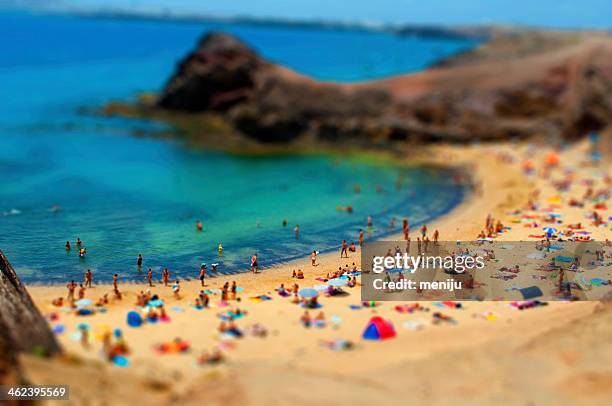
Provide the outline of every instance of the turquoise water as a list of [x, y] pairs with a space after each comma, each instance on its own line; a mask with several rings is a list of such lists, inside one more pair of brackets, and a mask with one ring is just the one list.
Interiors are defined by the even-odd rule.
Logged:
[[[268, 57], [319, 78], [348, 81], [361, 80], [422, 68], [437, 59], [474, 44], [462, 40], [401, 39], [382, 34], [223, 25], [183, 24], [155, 22], [99, 20], [17, 14], [0, 14], [0, 44], [4, 52], [0, 62], [0, 248], [5, 252], [26, 282], [62, 282], [69, 278], [79, 278], [87, 267], [96, 271], [97, 280], [107, 280], [117, 271], [126, 279], [141, 279], [134, 264], [138, 252], [145, 256], [145, 267], [169, 267], [174, 275], [195, 276], [200, 262], [220, 262], [220, 272], [245, 271], [250, 255], [258, 251], [263, 266], [307, 254], [314, 248], [323, 251], [337, 247], [341, 239], [355, 240], [369, 213], [376, 220], [371, 238], [388, 234], [389, 218], [409, 216], [412, 223], [427, 221], [453, 208], [462, 198], [463, 190], [452, 183], [450, 174], [423, 169], [399, 168], [387, 162], [366, 160], [353, 156], [284, 156], [249, 158], [191, 149], [182, 142], [133, 136], [133, 132], [162, 130], [164, 126], [145, 121], [95, 117], [85, 112], [108, 101], [134, 97], [138, 92], [159, 89], [177, 61], [206, 29], [220, 28], [237, 33]], [[79, 259], [75, 249], [68, 255], [63, 248], [67, 239], [73, 243], [78, 235], [89, 251], [85, 260]], [[351, 204], [355, 210], [352, 214], [337, 212], [335, 206]], [[219, 241], [226, 247], [222, 259], [215, 255]], [[204, 222], [204, 232], [194, 231], [197, 218]], [[300, 224], [300, 240], [294, 240], [293, 225]], [[362, 191], [356, 195], [352, 185], [360, 183]], [[399, 177], [405, 180], [399, 190], [395, 187]], [[290, 225], [282, 228], [281, 221], [286, 218]]]

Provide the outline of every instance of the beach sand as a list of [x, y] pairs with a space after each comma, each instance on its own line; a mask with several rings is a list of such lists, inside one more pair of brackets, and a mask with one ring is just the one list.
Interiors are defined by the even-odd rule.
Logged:
[[[123, 300], [107, 305], [107, 312], [80, 318], [52, 306], [51, 300], [67, 294], [64, 286], [29, 286], [28, 290], [44, 315], [56, 312], [60, 319], [49, 324], [65, 326], [65, 332], [57, 336], [67, 353], [59, 359], [48, 360], [22, 355], [25, 373], [34, 384], [70, 384], [73, 404], [132, 404], [139, 401], [154, 404], [340, 404], [404, 404], [416, 401], [431, 404], [513, 404], [568, 403], [610, 404], [612, 396], [612, 307], [604, 302], [552, 302], [547, 306], [520, 311], [505, 302], [463, 302], [463, 309], [437, 308], [430, 302], [419, 303], [432, 311], [401, 314], [393, 310], [397, 302], [385, 302], [376, 307], [349, 308], [361, 304], [359, 288], [346, 288], [349, 296], [321, 298], [328, 326], [304, 328], [298, 320], [305, 310], [273, 291], [283, 282], [287, 288], [297, 281], [301, 288], [321, 284], [314, 279], [347, 264], [360, 264], [360, 251], [340, 260], [339, 251], [320, 255], [316, 267], [311, 266], [309, 257], [263, 270], [260, 274], [247, 273], [206, 279], [208, 289], [220, 288], [226, 281], [234, 281], [245, 290], [239, 294], [240, 302], [230, 301], [229, 307], [216, 308], [220, 296], [211, 296], [212, 309], [197, 310], [191, 307], [201, 287], [194, 269], [194, 280], [181, 282], [181, 299], [174, 298], [170, 287], [157, 283], [151, 290], [164, 300], [171, 322], [145, 325], [137, 329], [126, 327], [126, 313], [135, 308], [136, 294], [147, 286], [136, 284], [122, 284]], [[609, 227], [594, 227], [584, 216], [593, 206], [590, 202], [583, 208], [568, 207], [569, 197], [581, 198], [587, 188], [582, 179], [595, 179], [594, 190], [609, 188], [601, 174], [610, 175], [610, 162], [601, 162], [598, 168], [582, 164], [587, 161], [588, 143], [584, 141], [560, 153], [561, 164], [546, 176], [543, 163], [549, 150], [518, 144], [432, 147], [425, 155], [430, 162], [468, 167], [476, 181], [476, 189], [458, 208], [428, 226], [430, 232], [438, 228], [441, 240], [473, 240], [483, 228], [487, 213], [513, 228], [496, 240], [525, 241], [534, 230], [511, 222], [513, 210], [523, 210], [536, 189], [541, 208], [549, 206], [548, 200], [560, 195], [561, 203], [555, 209], [567, 224], [581, 222], [597, 241], [609, 238]], [[103, 360], [97, 330], [121, 328], [130, 351], [128, 368], [117, 367]], [[265, 338], [248, 335], [238, 340], [221, 340], [217, 331], [220, 320], [216, 315], [237, 306], [248, 314], [235, 322], [244, 331], [257, 322], [268, 330]], [[365, 341], [360, 336], [372, 315], [379, 315], [393, 322], [398, 336], [386, 341]], [[192, 352], [183, 354], [158, 354], [152, 347], [177, 337], [190, 341]], [[196, 364], [196, 356], [221, 344], [225, 362], [214, 366]], [[89, 349], [83, 347], [76, 336], [78, 323], [87, 322], [92, 326]], [[321, 342], [338, 339], [351, 340], [356, 347], [347, 351], [332, 351]], [[574, 170], [571, 192], [557, 191], [553, 181], [566, 176], [569, 169]], [[112, 298], [112, 286], [95, 284], [85, 295], [95, 301], [106, 292]], [[440, 311], [456, 320], [456, 324], [433, 324], [431, 312]], [[526, 157], [536, 163], [535, 175], [526, 176], [520, 165]], [[290, 274], [297, 269], [303, 269], [306, 279], [295, 281]], [[265, 293], [273, 300], [256, 302], [248, 298]], [[417, 330], [403, 326], [407, 321], [423, 327]], [[609, 210], [599, 211], [607, 221]]]

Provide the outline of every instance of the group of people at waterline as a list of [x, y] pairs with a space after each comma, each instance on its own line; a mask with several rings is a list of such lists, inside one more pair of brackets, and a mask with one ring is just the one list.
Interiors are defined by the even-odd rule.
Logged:
[[[76, 287], [79, 287], [78, 296], [79, 300], [84, 297], [85, 289], [92, 287], [94, 276], [92, 271], [89, 268], [85, 273], [83, 279], [83, 283], [78, 284], [72, 279], [68, 284], [68, 295], [67, 299], [70, 301], [75, 300]], [[210, 271], [206, 263], [202, 263], [198, 272], [198, 277], [202, 287], [206, 286], [205, 281], [208, 276], [218, 273], [218, 263], [212, 263]], [[169, 268], [164, 267], [161, 273], [161, 281], [164, 286], [171, 286], [176, 296], [180, 290], [180, 282], [176, 278], [171, 285], [171, 275]], [[346, 239], [341, 241], [340, 252], [341, 258], [348, 258], [349, 252], [353, 253], [357, 252], [357, 244], [353, 241], [349, 244]], [[250, 271], [255, 274], [260, 272], [260, 267], [257, 253], [254, 253], [250, 259]], [[410, 239], [410, 224], [408, 218], [404, 218], [402, 222], [402, 233], [405, 240], [409, 243]], [[79, 258], [84, 259], [87, 251], [82, 240], [78, 236], [75, 243], [79, 251]], [[417, 238], [419, 247], [422, 241], [425, 245], [429, 243], [429, 239], [427, 235], [427, 226], [423, 225], [420, 230], [421, 237]], [[113, 288], [115, 298], [120, 299], [121, 294], [118, 288], [119, 274], [113, 274]], [[146, 274], [147, 285], [153, 287], [155, 275], [152, 268], [148, 267]], [[136, 261], [136, 265], [138, 272], [142, 272], [142, 268], [144, 263], [144, 258], [142, 254], [138, 254]], [[363, 246], [365, 239], [364, 229], [360, 229], [357, 238], [359, 246]], [[317, 259], [318, 251], [313, 250], [311, 254], [311, 262], [312, 266], [318, 266]], [[368, 216], [367, 221], [367, 230], [371, 231], [373, 224], [373, 220], [372, 216]], [[196, 232], [204, 231], [202, 223], [199, 219], [196, 223]], [[224, 250], [222, 243], [218, 244], [217, 253], [220, 258], [223, 254]], [[72, 248], [70, 241], [66, 241], [65, 247], [67, 252], [71, 252]], [[389, 228], [394, 228], [396, 223], [396, 219], [392, 218], [389, 223]], [[433, 237], [434, 242], [438, 241], [439, 235], [438, 230], [435, 230]], [[299, 239], [299, 226], [295, 225], [295, 237]], [[287, 220], [283, 220], [282, 226], [287, 226]], [[100, 301], [107, 300], [106, 294]]]

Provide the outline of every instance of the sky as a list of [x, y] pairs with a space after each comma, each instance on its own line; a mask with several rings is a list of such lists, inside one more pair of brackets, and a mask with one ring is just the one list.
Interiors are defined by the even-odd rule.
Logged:
[[75, 8], [82, 10], [94, 10], [102, 8], [119, 8], [129, 10], [152, 12], [168, 11], [181, 14], [190, 13], [207, 14], [219, 16], [236, 16], [269, 17], [295, 19], [319, 19], [350, 22], [436, 24], [454, 25], [461, 24], [499, 24], [522, 25], [565, 28], [593, 28], [608, 29], [612, 28], [612, 0], [349, 0], [138, 0], [0, 0], [0, 4], [48, 8], [52, 7]]

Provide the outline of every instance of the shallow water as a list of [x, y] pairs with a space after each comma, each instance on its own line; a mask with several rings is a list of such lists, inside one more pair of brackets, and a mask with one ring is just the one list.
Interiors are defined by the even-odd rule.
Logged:
[[[409, 216], [412, 223], [427, 221], [451, 209], [462, 200], [463, 191], [452, 183], [450, 174], [431, 170], [400, 168], [388, 162], [355, 156], [301, 155], [250, 158], [190, 149], [181, 142], [132, 136], [135, 131], [156, 131], [163, 125], [135, 120], [100, 118], [82, 113], [82, 108], [97, 107], [112, 99], [127, 99], [142, 91], [159, 89], [179, 59], [206, 29], [221, 28], [237, 33], [268, 57], [319, 78], [348, 81], [367, 79], [420, 68], [437, 59], [474, 44], [467, 41], [431, 39], [403, 39], [383, 34], [244, 26], [98, 20], [0, 13], [0, 43], [4, 52], [0, 65], [0, 245], [26, 282], [60, 282], [79, 277], [87, 267], [97, 271], [97, 280], [107, 280], [117, 271], [126, 279], [141, 279], [134, 262], [138, 253], [144, 254], [146, 267], [168, 266], [175, 275], [194, 276], [201, 262], [220, 262], [220, 272], [245, 271], [250, 255], [258, 251], [263, 266], [307, 254], [314, 248], [323, 251], [337, 246], [342, 238], [355, 240], [369, 213], [376, 219], [372, 237], [388, 234], [389, 218]], [[68, 255], [63, 247], [67, 239], [73, 242], [79, 236], [89, 251], [85, 260], [79, 259], [75, 247]], [[353, 204], [354, 214], [336, 212], [335, 206]], [[223, 258], [217, 258], [216, 248], [221, 241], [226, 249]], [[204, 222], [204, 232], [194, 231], [197, 218]], [[293, 226], [300, 224], [300, 240], [295, 241]], [[400, 173], [404, 180], [400, 189], [395, 188]], [[353, 192], [353, 184], [361, 185], [361, 194]], [[290, 222], [286, 228], [280, 224], [285, 218]]]

